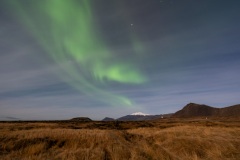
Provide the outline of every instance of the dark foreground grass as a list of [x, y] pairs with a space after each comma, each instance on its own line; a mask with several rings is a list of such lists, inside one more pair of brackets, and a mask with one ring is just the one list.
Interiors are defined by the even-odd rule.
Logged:
[[240, 159], [240, 130], [239, 121], [229, 120], [216, 120], [186, 119], [182, 120], [176, 119], [165, 120], [152, 122], [69, 122], [65, 121], [51, 122], [0, 122], [0, 160], [50, 160], [54, 159], [83, 160], [125, 160], [129, 159], [134, 160], [172, 160], [199, 160], [203, 159], [210, 160], [222, 160], [227, 159], [232, 160], [236, 160]]

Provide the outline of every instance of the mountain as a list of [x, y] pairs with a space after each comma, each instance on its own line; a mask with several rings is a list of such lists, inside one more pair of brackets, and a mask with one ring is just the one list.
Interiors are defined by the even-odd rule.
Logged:
[[145, 114], [141, 112], [135, 112], [137, 113], [133, 113], [130, 115], [141, 116], [149, 116], [149, 114]]
[[127, 115], [119, 118], [116, 120], [123, 121], [138, 121], [153, 120], [163, 118], [168, 118], [173, 114], [169, 114], [153, 115], [146, 114], [139, 112], [137, 112], [130, 115]]
[[209, 106], [202, 104], [189, 103], [182, 109], [176, 112], [172, 117], [184, 118], [197, 117], [239, 117], [240, 115], [240, 105], [236, 105], [223, 108], [217, 108]]
[[106, 118], [102, 119], [102, 121], [115, 121], [115, 119], [108, 117], [104, 117]]
[[92, 121], [90, 118], [86, 117], [78, 117], [70, 119], [70, 121], [78, 121], [85, 122]]
[[236, 104], [238, 105], [228, 106], [230, 107], [220, 108], [220, 110], [218, 116], [223, 117], [240, 117], [240, 104]]

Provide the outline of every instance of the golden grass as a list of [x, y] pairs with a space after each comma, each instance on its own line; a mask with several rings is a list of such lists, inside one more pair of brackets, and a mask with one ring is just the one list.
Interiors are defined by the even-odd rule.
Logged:
[[[227, 159], [232, 160], [236, 160], [240, 159], [240, 127], [232, 124], [227, 125], [229, 122], [219, 125], [220, 122], [213, 123], [210, 126], [206, 123], [198, 123], [180, 122], [170, 123], [166, 122], [121, 122], [119, 128], [114, 128], [114, 122], [69, 123], [19, 123], [0, 123], [0, 159], [3, 160], [56, 160], [89, 160], [129, 160], [188, 160], [222, 160]], [[137, 127], [139, 126], [149, 126], [147, 127]], [[81, 129], [71, 129], [73, 128], [83, 128]]]

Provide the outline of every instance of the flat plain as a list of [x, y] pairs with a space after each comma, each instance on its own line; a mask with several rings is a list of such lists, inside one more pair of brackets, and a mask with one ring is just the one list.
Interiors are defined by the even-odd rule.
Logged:
[[105, 122], [100, 121], [84, 122], [60, 121], [28, 121], [0, 122], [0, 159], [3, 160], [68, 160], [157, 160], [240, 160], [240, 119], [207, 119], [203, 118], [193, 119], [175, 119], [163, 119], [155, 121], [115, 122], [117, 121]]

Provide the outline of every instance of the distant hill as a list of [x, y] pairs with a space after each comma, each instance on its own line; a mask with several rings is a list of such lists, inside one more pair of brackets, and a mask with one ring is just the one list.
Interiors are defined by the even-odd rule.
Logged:
[[137, 112], [135, 113], [130, 114], [133, 115], [137, 115], [140, 116], [138, 115], [143, 116], [149, 116], [149, 114], [146, 114], [141, 112]]
[[115, 121], [115, 119], [108, 117], [104, 117], [106, 118], [102, 119], [102, 121]]
[[155, 115], [139, 114], [130, 114], [132, 115], [127, 115], [119, 118], [116, 120], [123, 121], [138, 121], [153, 120], [163, 118], [168, 118], [173, 114], [167, 114]]
[[0, 116], [0, 120], [4, 120], [5, 122], [5, 120], [10, 121], [14, 121], [21, 120], [19, 118], [7, 116]]
[[202, 104], [189, 103], [182, 109], [176, 112], [172, 117], [184, 118], [197, 117], [240, 117], [240, 105], [236, 105], [223, 108], [217, 108], [209, 106]]
[[83, 122], [92, 121], [90, 118], [86, 117], [78, 117], [70, 119], [70, 121], [82, 121]]

